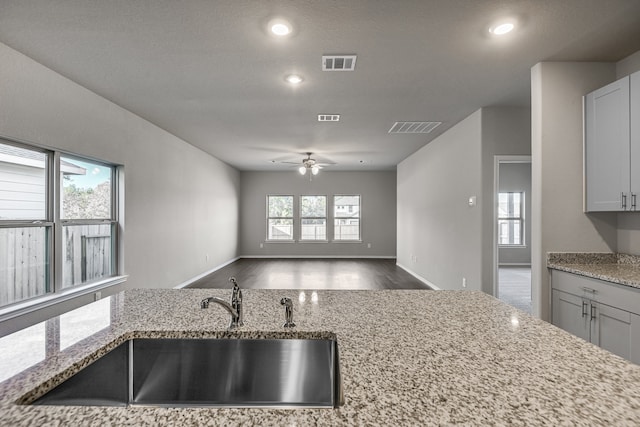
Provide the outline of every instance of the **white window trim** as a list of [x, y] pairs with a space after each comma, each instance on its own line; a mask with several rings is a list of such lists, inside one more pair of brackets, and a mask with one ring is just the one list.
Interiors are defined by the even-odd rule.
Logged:
[[18, 317], [67, 301], [89, 294], [121, 284], [127, 281], [129, 275], [118, 276], [110, 277], [106, 279], [81, 285], [74, 286], [55, 293], [51, 293], [19, 302], [3, 307], [0, 311], [0, 322], [12, 319]]
[[[299, 202], [300, 210], [299, 214], [300, 232], [300, 237], [298, 240], [299, 243], [328, 243], [328, 203], [329, 199], [327, 195], [317, 194], [306, 194], [299, 196]], [[302, 197], [325, 197], [325, 215], [321, 217], [312, 217], [302, 216]], [[325, 239], [302, 239], [302, 232], [303, 220], [307, 219], [325, 219]]]
[[[265, 234], [265, 243], [296, 243], [295, 236], [295, 214], [296, 210], [295, 201], [295, 196], [290, 194], [267, 194], [266, 201], [266, 214], [265, 227], [266, 225]], [[269, 207], [269, 197], [291, 197], [293, 206], [292, 211], [292, 217], [271, 217]], [[269, 239], [269, 221], [272, 219], [291, 219], [292, 223], [292, 234], [291, 239]]]
[[[114, 234], [114, 241], [112, 245], [112, 265], [113, 275], [105, 278], [64, 288], [62, 288], [62, 239], [51, 239], [49, 250], [49, 281], [46, 285], [50, 291], [42, 295], [8, 304], [0, 308], [0, 322], [30, 313], [85, 295], [120, 284], [126, 281], [128, 275], [119, 275], [121, 266], [123, 243], [120, 227], [123, 211], [120, 205], [122, 166], [85, 156], [75, 154], [51, 148], [40, 147], [35, 144], [0, 137], [0, 144], [12, 145], [29, 150], [47, 153], [46, 208], [46, 219], [34, 221], [26, 220], [12, 220], [2, 221], [2, 225], [11, 227], [42, 226], [51, 227], [50, 232], [59, 237], [64, 223], [74, 223], [74, 221], [60, 219], [60, 198], [56, 196], [60, 191], [61, 186], [60, 177], [60, 160], [61, 156], [76, 158], [82, 161], [95, 162], [112, 168], [112, 218], [106, 221], [113, 224]], [[104, 220], [81, 220], [99, 223], [104, 223]]]
[[521, 215], [518, 217], [500, 217], [498, 213], [497, 222], [498, 224], [500, 220], [513, 221], [520, 221], [520, 237], [521, 243], [517, 244], [504, 244], [498, 243], [498, 248], [526, 248], [525, 218], [525, 199], [524, 201], [525, 191], [504, 191], [498, 193], [498, 199], [500, 194], [516, 193], [520, 194], [520, 211]]
[[[333, 236], [332, 243], [363, 243], [362, 234], [362, 204], [363, 206], [362, 197], [360, 194], [334, 194], [332, 199], [333, 219], [333, 226], [331, 227]], [[349, 219], [354, 217], [343, 217], [335, 215], [335, 197], [347, 197], [349, 196], [358, 197], [359, 199], [358, 225], [358, 239], [335, 239], [335, 219]]]

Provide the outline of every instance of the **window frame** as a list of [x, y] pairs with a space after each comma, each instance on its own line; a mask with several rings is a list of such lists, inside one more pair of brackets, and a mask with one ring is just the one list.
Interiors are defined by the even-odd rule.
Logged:
[[[328, 221], [328, 196], [319, 194], [310, 194], [306, 195], [299, 195], [299, 212], [300, 232], [299, 241], [306, 243], [313, 243], [317, 242], [324, 243], [328, 242], [328, 229], [327, 225]], [[305, 197], [324, 197], [325, 203], [324, 216], [317, 217], [309, 216], [302, 216], [302, 199]], [[325, 223], [325, 232], [324, 239], [304, 239], [302, 231], [303, 227], [303, 222], [305, 219], [318, 220], [324, 219]]]
[[[526, 238], [525, 227], [525, 191], [503, 191], [498, 193], [497, 231], [498, 235], [496, 236], [498, 243], [498, 247], [503, 248], [517, 248], [526, 247], [526, 243], [525, 238]], [[501, 194], [519, 194], [520, 196], [519, 210], [520, 216], [500, 216], [499, 203]], [[520, 243], [500, 243], [500, 221], [513, 221], [519, 223], [519, 235]], [[508, 206], [512, 205], [515, 206], [515, 202], [510, 205], [508, 201]]]
[[[44, 264], [45, 278], [45, 293], [25, 298], [0, 306], [0, 322], [49, 306], [125, 282], [127, 278], [120, 272], [121, 240], [121, 214], [120, 197], [122, 166], [93, 158], [51, 148], [44, 148], [28, 142], [20, 142], [5, 138], [0, 138], [0, 144], [46, 154], [45, 191], [45, 218], [36, 220], [29, 219], [21, 220], [0, 220], [0, 228], [44, 227], [47, 253]], [[77, 225], [77, 220], [61, 220], [61, 157], [68, 157], [109, 167], [111, 171], [111, 217], [107, 220], [81, 220], [101, 224], [109, 223], [112, 237], [111, 248], [111, 275], [63, 288], [62, 272], [63, 268], [63, 235], [62, 230], [64, 225]]]
[[[296, 210], [295, 201], [295, 196], [288, 194], [267, 194], [266, 199], [266, 227], [265, 242], [274, 243], [290, 243], [295, 242], [295, 214]], [[284, 219], [291, 220], [291, 239], [269, 239], [270, 219]], [[292, 209], [290, 217], [270, 216], [270, 204], [269, 202], [271, 197], [290, 197], [292, 202]]]
[[[117, 191], [119, 187], [118, 178], [118, 166], [106, 162], [72, 154], [59, 152], [59, 160], [55, 163], [61, 167], [62, 156], [72, 161], [75, 160], [102, 166], [110, 169], [111, 190], [110, 199], [110, 218], [77, 219], [73, 218], [62, 218], [62, 206], [59, 206], [63, 199], [58, 200], [58, 208], [56, 211], [58, 222], [60, 226], [57, 230], [59, 236], [64, 236], [64, 227], [70, 227], [86, 225], [104, 225], [109, 224], [111, 241], [110, 250], [110, 269], [112, 273], [109, 277], [115, 276], [118, 270], [118, 253], [117, 249], [118, 241], [118, 196]], [[60, 283], [61, 289], [69, 289], [102, 280], [103, 278], [81, 282], [70, 286], [65, 287], [63, 274], [64, 270], [61, 259], [59, 267], [60, 275]], [[61, 179], [62, 175], [59, 171], [56, 176], [60, 182], [56, 185], [61, 195], [64, 191]], [[60, 250], [58, 253], [63, 254], [63, 239], [59, 238]]]
[[[362, 236], [362, 207], [363, 203], [361, 194], [334, 194], [332, 200], [333, 222], [332, 233], [333, 231], [333, 238], [332, 242], [341, 243], [360, 243], [363, 241]], [[358, 209], [358, 239], [341, 239], [337, 238], [335, 231], [336, 225], [336, 220], [349, 219], [353, 219], [353, 216], [340, 216], [336, 215], [336, 197], [357, 197], [359, 202]]]

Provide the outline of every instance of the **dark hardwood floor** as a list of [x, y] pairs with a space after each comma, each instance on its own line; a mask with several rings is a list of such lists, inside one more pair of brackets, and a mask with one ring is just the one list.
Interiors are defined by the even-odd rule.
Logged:
[[394, 259], [248, 259], [242, 258], [191, 284], [187, 288], [232, 288], [227, 278], [235, 276], [241, 288], [250, 289], [270, 289], [351, 290], [408, 289], [430, 289], [429, 287], [396, 265]]

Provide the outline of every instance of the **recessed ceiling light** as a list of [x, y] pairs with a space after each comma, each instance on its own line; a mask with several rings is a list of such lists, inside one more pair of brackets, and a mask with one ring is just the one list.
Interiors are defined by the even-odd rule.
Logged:
[[274, 19], [269, 22], [268, 27], [270, 32], [275, 35], [280, 37], [288, 35], [292, 32], [292, 28], [290, 24], [285, 20], [281, 19]]
[[300, 76], [296, 74], [292, 74], [287, 76], [286, 75], [285, 80], [289, 83], [295, 85], [296, 85], [302, 82], [303, 80], [304, 79]]
[[515, 25], [514, 23], [510, 21], [505, 21], [507, 22], [502, 22], [495, 25], [490, 28], [489, 31], [491, 34], [498, 35], [498, 36], [506, 34], [514, 30], [515, 29]]

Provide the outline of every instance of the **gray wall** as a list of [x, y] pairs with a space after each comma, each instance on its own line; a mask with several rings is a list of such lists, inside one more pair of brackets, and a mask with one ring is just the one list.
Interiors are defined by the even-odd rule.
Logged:
[[[398, 187], [397, 204], [398, 219], [397, 260], [398, 264], [441, 289], [460, 289], [463, 277], [467, 278], [467, 289], [480, 290], [482, 281], [481, 250], [482, 227], [481, 208], [482, 203], [481, 166], [481, 134], [482, 112], [478, 110], [399, 164], [397, 174]], [[468, 202], [469, 196], [477, 196], [478, 206], [470, 207]]]
[[582, 96], [615, 79], [615, 64], [605, 63], [577, 63], [561, 62], [556, 63], [540, 63], [532, 68], [532, 185], [533, 203], [532, 220], [532, 292], [540, 297], [533, 299], [533, 312], [547, 321], [550, 317], [550, 296], [549, 275], [546, 266], [546, 253], [550, 251], [606, 252], [615, 251], [617, 246], [616, 214], [583, 214], [583, 139]]
[[546, 252], [553, 251], [621, 252], [640, 255], [640, 213], [583, 213], [583, 159], [582, 96], [615, 80], [640, 70], [640, 50], [617, 63], [540, 63], [532, 68], [532, 190], [533, 194], [532, 263], [532, 292], [539, 294], [539, 304], [534, 300], [534, 313], [539, 313], [543, 319], [550, 319], [550, 288], [548, 271], [546, 267]]
[[[129, 275], [128, 281], [116, 289], [104, 290], [103, 295], [125, 288], [167, 288], [175, 286], [236, 257], [238, 253], [238, 217], [240, 178], [238, 171], [174, 136], [0, 43], [0, 136], [55, 148], [124, 165], [125, 178], [124, 273]], [[42, 320], [92, 300], [90, 295], [0, 324], [0, 333]]]
[[516, 264], [523, 265], [530, 265], [531, 259], [531, 187], [531, 163], [501, 163], [499, 167], [499, 192], [524, 192], [525, 209], [524, 211], [525, 235], [523, 247], [500, 247], [498, 251], [498, 259], [499, 265], [511, 265]]
[[616, 79], [622, 78], [635, 72], [640, 71], [640, 51], [638, 51], [624, 59], [620, 61], [616, 64]]
[[494, 207], [495, 175], [495, 155], [531, 155], [531, 110], [527, 108], [490, 107], [482, 109], [482, 174], [481, 178], [482, 184], [482, 247], [481, 252], [483, 271], [482, 279], [483, 289], [486, 293], [493, 294], [494, 290], [493, 284], [498, 280], [494, 276], [496, 272], [494, 264], [494, 250], [495, 216]]
[[[467, 289], [482, 290], [488, 293], [493, 293], [494, 185], [494, 155], [530, 155], [530, 110], [526, 108], [503, 108], [491, 107], [478, 110], [398, 165], [398, 264], [441, 289], [461, 289], [463, 277], [467, 280]], [[470, 208], [468, 201], [470, 196], [476, 196], [476, 206]]]
[[[250, 257], [273, 257], [277, 256], [296, 257], [385, 257], [394, 258], [396, 254], [396, 171], [380, 172], [332, 172], [326, 168], [310, 182], [307, 176], [298, 175], [296, 168], [286, 172], [241, 172], [240, 235], [240, 255]], [[268, 194], [294, 195], [298, 201], [300, 195], [326, 195], [330, 199], [333, 194], [361, 194], [361, 243], [344, 242], [306, 243], [265, 242], [266, 234], [266, 198]], [[327, 225], [332, 225], [330, 216]]]

